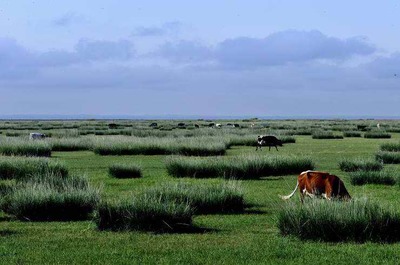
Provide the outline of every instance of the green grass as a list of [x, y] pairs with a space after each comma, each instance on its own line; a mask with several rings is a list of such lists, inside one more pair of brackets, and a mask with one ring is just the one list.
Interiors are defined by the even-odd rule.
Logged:
[[376, 184], [390, 185], [394, 185], [395, 184], [397, 179], [399, 178], [393, 173], [395, 172], [383, 171], [355, 171], [357, 172], [352, 172], [348, 175], [350, 175], [350, 182], [354, 185]]
[[373, 159], [367, 159], [358, 158], [354, 159], [343, 159], [339, 161], [339, 166], [341, 170], [346, 172], [363, 171], [379, 171], [383, 169], [383, 165], [381, 162], [372, 160]]
[[[157, 234], [137, 231], [116, 233], [105, 231], [99, 231], [91, 220], [70, 222], [19, 222], [0, 212], [0, 259], [2, 264], [185, 264], [309, 264], [310, 260], [305, 260], [303, 256], [317, 257], [315, 263], [331, 263], [333, 259], [336, 264], [397, 264], [400, 257], [400, 243], [384, 244], [369, 242], [358, 244], [346, 242], [332, 244], [315, 241], [302, 241], [294, 237], [282, 237], [276, 223], [278, 213], [284, 203], [277, 195], [292, 192], [295, 185], [298, 173], [281, 177], [271, 177], [263, 179], [241, 181], [245, 200], [253, 206], [242, 213], [195, 215], [192, 220], [193, 226], [211, 229], [204, 233], [187, 233]], [[184, 181], [189, 184], [203, 184], [217, 185], [221, 179], [176, 179], [168, 175], [164, 162], [166, 155], [100, 156], [90, 151], [53, 152], [51, 158], [64, 162], [72, 175], [86, 173], [90, 182], [95, 186], [103, 186], [102, 194], [105, 200], [118, 200], [129, 199], [150, 187]], [[314, 140], [309, 136], [296, 136], [296, 144], [287, 144], [277, 152], [256, 152], [252, 146], [233, 146], [225, 152], [226, 158], [254, 154], [262, 156], [277, 155], [309, 156], [316, 164], [316, 170], [326, 171], [339, 176], [346, 184], [350, 182], [349, 176], [340, 171], [337, 163], [344, 158], [352, 160], [358, 158], [371, 159], [383, 143], [390, 142], [399, 143], [400, 134], [394, 132], [391, 139], [345, 138], [341, 140]], [[399, 186], [367, 185], [361, 186], [345, 185], [353, 197], [367, 197], [384, 205], [391, 205], [400, 212]], [[297, 120], [283, 121], [259, 121], [269, 126], [288, 125], [292, 128], [318, 128], [322, 126], [328, 128], [337, 125], [365, 124], [372, 128], [376, 121], [363, 120], [357, 121]], [[141, 165], [144, 177], [137, 179], [121, 179], [109, 178], [108, 167], [115, 163], [129, 163], [133, 161]], [[65, 124], [69, 126], [92, 126], [96, 124], [109, 124], [104, 121], [42, 121], [43, 126], [54, 126], [59, 128]], [[152, 121], [117, 121], [132, 125], [136, 128], [148, 127]], [[396, 171], [400, 170], [400, 164], [385, 165], [385, 169]], [[174, 129], [165, 133], [191, 133], [198, 130], [182, 130]], [[156, 121], [162, 126], [176, 125], [176, 121]], [[235, 128], [238, 134], [248, 134], [247, 130], [256, 130]], [[23, 122], [23, 126], [37, 126], [38, 122]], [[16, 122], [5, 123], [0, 121], [5, 126], [17, 126]], [[205, 129], [225, 134], [223, 129]], [[240, 125], [249, 127], [249, 123], [234, 121]], [[297, 195], [291, 200], [300, 204]], [[398, 121], [387, 121], [395, 127]], [[208, 122], [199, 121], [201, 127]], [[11, 181], [0, 181], [6, 184]], [[266, 128], [261, 134], [266, 134]]]
[[109, 175], [116, 178], [141, 178], [142, 176], [142, 170], [140, 166], [139, 165], [130, 163], [131, 164], [125, 164], [117, 163], [119, 164], [114, 164], [109, 167]]
[[228, 143], [221, 139], [208, 138], [188, 139], [160, 138], [135, 138], [111, 138], [100, 141], [96, 141], [93, 149], [96, 154], [103, 155], [138, 155], [142, 154], [146, 155], [177, 154], [195, 156], [204, 156], [221, 155], [225, 154], [228, 144]]
[[380, 150], [382, 151], [399, 152], [400, 152], [400, 142], [396, 143], [385, 143], [380, 146]]
[[345, 131], [344, 133], [343, 131], [343, 136], [346, 137], [360, 137], [363, 135], [359, 132], [355, 131]]
[[34, 141], [30, 141], [26, 139], [0, 139], [0, 155], [13, 156], [42, 156], [47, 157], [51, 156], [51, 146], [47, 143], [43, 141], [38, 140]]
[[0, 179], [15, 179], [18, 181], [28, 180], [34, 175], [41, 174], [52, 173], [66, 177], [68, 174], [68, 170], [65, 164], [59, 161], [50, 160], [46, 158], [35, 158], [13, 157], [4, 157], [0, 156]]
[[241, 179], [257, 179], [263, 176], [271, 176], [293, 174], [299, 173], [305, 170], [311, 170], [315, 167], [313, 162], [310, 158], [290, 156], [267, 156], [248, 155], [244, 156], [240, 156], [228, 159], [219, 157], [215, 158], [176, 157], [171, 157], [166, 160], [166, 165], [168, 173], [172, 176], [177, 177], [207, 178], [212, 177], [217, 177]]
[[382, 139], [386, 139], [391, 138], [391, 134], [384, 132], [367, 132], [364, 134], [364, 138], [369, 138]]
[[392, 152], [378, 151], [380, 152], [376, 153], [376, 160], [381, 162], [385, 164], [400, 164], [400, 152]]
[[315, 200], [304, 203], [304, 205], [292, 204], [285, 205], [280, 211], [278, 215], [278, 226], [282, 235], [292, 235], [304, 240], [329, 241], [335, 242], [342, 241], [364, 242], [368, 241], [379, 242], [395, 242], [400, 241], [400, 214], [391, 210], [383, 208], [376, 203], [372, 203], [367, 200], [354, 200], [345, 203], [341, 202], [333, 202], [322, 200]]
[[138, 230], [162, 232], [178, 232], [192, 225], [193, 214], [192, 209], [188, 203], [180, 202], [165, 201], [157, 196], [149, 196], [145, 194], [144, 195], [125, 200], [118, 202], [104, 202], [99, 205], [95, 217], [95, 222], [99, 230], [110, 230], [114, 231], [129, 230]]
[[8, 193], [2, 204], [2, 209], [7, 213], [23, 221], [60, 221], [83, 220], [88, 219], [96, 206], [100, 199], [99, 190], [94, 188], [88, 183], [86, 179], [79, 177], [62, 178], [53, 174], [46, 174], [44, 175], [38, 175], [32, 179], [24, 183], [17, 185], [13, 191]]
[[190, 184], [181, 182], [165, 184], [149, 189], [145, 193], [151, 197], [159, 198], [163, 201], [169, 201], [183, 203], [188, 203], [193, 208], [193, 212], [197, 214], [223, 213], [236, 212], [243, 212], [246, 206], [243, 191], [240, 184], [236, 181], [226, 181], [216, 184]]
[[312, 138], [315, 139], [343, 139], [343, 136], [341, 135], [337, 135], [330, 131], [314, 131], [312, 134]]

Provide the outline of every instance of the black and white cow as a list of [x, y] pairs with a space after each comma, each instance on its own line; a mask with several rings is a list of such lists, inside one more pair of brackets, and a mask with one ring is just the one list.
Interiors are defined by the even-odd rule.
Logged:
[[274, 136], [269, 135], [263, 136], [265, 135], [260, 135], [259, 137], [258, 135], [257, 141], [256, 152], [258, 149], [262, 150], [261, 147], [264, 146], [268, 146], [270, 150], [273, 145], [276, 149], [278, 151], [277, 145], [278, 146], [283, 146], [282, 143], [282, 141], [278, 139]]

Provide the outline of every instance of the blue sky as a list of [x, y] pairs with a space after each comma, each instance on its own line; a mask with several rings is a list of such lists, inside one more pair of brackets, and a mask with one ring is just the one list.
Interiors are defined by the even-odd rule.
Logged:
[[58, 1], [51, 4], [47, 1], [3, 1], [0, 6], [0, 114], [5, 115], [38, 114], [88, 115], [141, 115], [276, 116], [400, 116], [400, 3], [396, 1], [296, 1], [196, 1], [102, 1]]

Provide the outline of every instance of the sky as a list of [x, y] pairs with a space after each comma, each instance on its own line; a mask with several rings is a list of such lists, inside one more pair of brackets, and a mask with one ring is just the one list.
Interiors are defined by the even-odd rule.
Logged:
[[182, 1], [130, 1], [124, 0], [48, 1], [0, 0], [0, 115], [83, 115], [164, 116], [299, 117], [325, 116], [330, 117], [400, 117], [400, 1], [266, 1]]

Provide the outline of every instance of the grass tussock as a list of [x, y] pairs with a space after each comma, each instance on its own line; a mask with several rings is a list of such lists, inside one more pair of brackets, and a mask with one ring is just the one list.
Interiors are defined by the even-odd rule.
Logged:
[[119, 164], [114, 164], [109, 167], [109, 175], [116, 178], [141, 178], [143, 174], [142, 175], [142, 170], [140, 166], [139, 165], [130, 163], [131, 164], [125, 164], [117, 163]]
[[400, 152], [392, 152], [378, 151], [380, 152], [376, 153], [376, 160], [381, 162], [385, 164], [400, 164]]
[[354, 185], [376, 184], [389, 185], [393, 185], [396, 183], [396, 179], [397, 179], [394, 173], [393, 172], [385, 171], [358, 171], [354, 172], [350, 172], [350, 182]]
[[48, 158], [14, 157], [0, 157], [0, 179], [15, 179], [18, 181], [22, 181], [31, 179], [33, 175], [39, 175], [43, 174], [52, 173], [60, 176], [64, 178], [68, 175], [68, 170], [65, 164], [61, 162], [47, 159]]
[[386, 139], [391, 138], [391, 134], [384, 132], [367, 132], [364, 134], [364, 138], [381, 139], [379, 138]]
[[111, 138], [107, 140], [97, 141], [95, 144], [93, 149], [96, 154], [103, 155], [151, 155], [174, 154], [193, 156], [201, 156], [224, 155], [229, 144], [224, 139], [201, 137], [195, 139], [179, 138], [141, 138], [132, 137], [130, 138], [122, 138], [118, 137], [116, 138]]
[[366, 200], [354, 200], [345, 203], [336, 201], [315, 200], [306, 202], [304, 205], [292, 204], [286, 204], [280, 211], [278, 215], [278, 227], [282, 235], [292, 235], [304, 240], [330, 241], [333, 242], [343, 241], [364, 242], [368, 241], [377, 242], [395, 242], [400, 240], [400, 214], [391, 210], [384, 209], [377, 204]]
[[38, 140], [34, 141], [25, 139], [4, 139], [0, 141], [0, 154], [7, 156], [34, 156], [51, 157], [51, 146], [47, 142]]
[[363, 135], [359, 132], [355, 131], [345, 131], [344, 133], [343, 131], [343, 136], [346, 137], [360, 137]]
[[155, 187], [146, 191], [146, 194], [152, 197], [158, 197], [165, 202], [169, 201], [181, 203], [188, 203], [193, 209], [194, 213], [199, 214], [221, 213], [238, 212], [244, 211], [246, 204], [245, 206], [244, 194], [240, 182], [231, 180], [229, 181], [224, 181], [218, 184], [198, 184], [176, 183]]
[[400, 142], [398, 143], [385, 143], [380, 146], [380, 150], [383, 151], [396, 152], [400, 152]]
[[2, 204], [2, 209], [7, 213], [14, 216], [20, 220], [27, 221], [61, 221], [84, 220], [88, 219], [98, 203], [100, 199], [99, 190], [91, 186], [88, 182], [86, 178], [76, 177], [60, 178], [62, 177], [52, 174], [45, 174], [43, 175], [37, 175], [32, 179], [26, 182], [20, 183], [16, 186], [12, 192], [8, 194]]
[[166, 161], [167, 170], [169, 175], [176, 177], [185, 177], [200, 178], [219, 177], [241, 179], [256, 179], [265, 176], [296, 174], [305, 170], [311, 170], [315, 168], [313, 161], [309, 158], [305, 157], [285, 156], [267, 156], [243, 155], [238, 157], [228, 158], [201, 158], [189, 157], [191, 158], [176, 156], [178, 157], [169, 157]]
[[125, 200], [118, 202], [104, 202], [99, 205], [96, 211], [95, 218], [95, 222], [99, 230], [109, 230], [113, 231], [132, 230], [152, 231], [161, 232], [174, 232], [179, 231], [184, 227], [192, 226], [193, 211], [188, 202], [181, 203], [161, 200], [163, 199], [158, 196], [141, 195], [130, 200]]
[[363, 171], [379, 171], [383, 169], [383, 164], [377, 161], [376, 161], [369, 159], [364, 159], [358, 158], [360, 159], [344, 159], [339, 162], [339, 166], [341, 170], [346, 172]]
[[91, 150], [93, 146], [93, 142], [91, 138], [87, 137], [83, 137], [81, 138], [56, 138], [47, 140], [51, 146], [52, 151], [76, 151]]
[[341, 135], [335, 135], [333, 132], [329, 131], [314, 131], [312, 134], [312, 138], [315, 139], [343, 139], [343, 136]]

